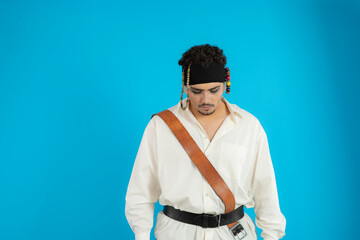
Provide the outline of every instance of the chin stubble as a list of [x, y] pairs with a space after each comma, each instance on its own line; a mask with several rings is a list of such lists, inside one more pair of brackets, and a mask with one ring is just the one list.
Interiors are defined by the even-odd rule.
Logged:
[[214, 111], [206, 113], [199, 111], [198, 112], [203, 115], [210, 115], [214, 113], [215, 111], [214, 109]]

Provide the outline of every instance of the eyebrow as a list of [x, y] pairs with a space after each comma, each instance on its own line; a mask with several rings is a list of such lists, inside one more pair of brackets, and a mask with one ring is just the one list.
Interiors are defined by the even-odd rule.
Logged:
[[[205, 91], [203, 89], [199, 89], [192, 87], [191, 88], [192, 90], [201, 91]], [[220, 86], [215, 86], [217, 87], [214, 87], [208, 90], [210, 90], [210, 91], [214, 90], [218, 88], [220, 88]]]

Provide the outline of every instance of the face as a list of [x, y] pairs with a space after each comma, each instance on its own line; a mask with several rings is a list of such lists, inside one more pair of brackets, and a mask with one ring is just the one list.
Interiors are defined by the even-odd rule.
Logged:
[[185, 88], [190, 101], [190, 109], [194, 110], [203, 115], [209, 115], [213, 114], [216, 110], [222, 98], [222, 96], [225, 90], [225, 83], [211, 82], [213, 83], [209, 83], [190, 85], [188, 93], [187, 88]]

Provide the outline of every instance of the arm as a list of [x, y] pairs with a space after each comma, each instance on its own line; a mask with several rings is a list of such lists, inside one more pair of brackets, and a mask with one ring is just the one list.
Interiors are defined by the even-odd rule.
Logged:
[[257, 138], [254, 171], [252, 182], [252, 192], [255, 205], [254, 209], [256, 216], [255, 220], [258, 227], [262, 229], [261, 236], [266, 240], [277, 240], [283, 237], [285, 234], [286, 218], [281, 214], [279, 203], [274, 171], [270, 155], [266, 133], [260, 125], [260, 131]]
[[130, 226], [134, 233], [136, 240], [149, 240], [151, 229], [153, 225], [154, 203], [158, 200], [160, 193], [160, 189], [157, 178], [156, 148], [155, 133], [155, 119], [153, 118], [149, 123], [145, 130], [137, 155], [135, 161], [128, 187], [126, 197], [125, 214]]

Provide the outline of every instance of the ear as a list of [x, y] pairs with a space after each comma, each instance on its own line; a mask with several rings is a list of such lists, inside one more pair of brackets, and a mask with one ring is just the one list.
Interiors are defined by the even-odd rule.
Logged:
[[224, 82], [223, 85], [223, 94], [225, 92], [226, 88], [226, 82]]

